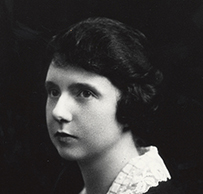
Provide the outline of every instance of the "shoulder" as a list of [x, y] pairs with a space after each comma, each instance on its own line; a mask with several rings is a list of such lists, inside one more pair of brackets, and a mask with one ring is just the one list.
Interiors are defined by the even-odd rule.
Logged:
[[[141, 192], [143, 194], [185, 194], [184, 189], [179, 186], [171, 180], [169, 180], [165, 182], [160, 182], [156, 187], [152, 187], [146, 192]], [[132, 188], [126, 191], [120, 193], [123, 194], [138, 194], [138, 193], [140, 194], [140, 192], [137, 192], [137, 191]]]
[[120, 172], [110, 188], [110, 192], [108, 192], [108, 194], [112, 193], [125, 194], [137, 194], [150, 192], [154, 190], [150, 188], [156, 188], [157, 191], [157, 188], [161, 189], [162, 182], [167, 182], [168, 187], [170, 182], [167, 181], [171, 180], [171, 177], [161, 157], [159, 156], [158, 151], [156, 147], [150, 146], [152, 147], [145, 148], [145, 150], [143, 154], [130, 160], [126, 165]]
[[182, 188], [174, 183], [172, 180], [168, 180], [167, 182], [160, 182], [158, 186], [156, 187], [151, 187], [148, 192], [145, 193], [147, 194], [184, 194], [184, 192]]

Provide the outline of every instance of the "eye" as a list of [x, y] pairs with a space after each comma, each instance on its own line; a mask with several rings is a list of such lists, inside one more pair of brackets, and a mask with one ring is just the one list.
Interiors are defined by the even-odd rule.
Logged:
[[92, 92], [88, 90], [84, 90], [80, 92], [78, 96], [83, 98], [87, 98], [94, 97], [94, 96], [93, 92]]
[[60, 91], [56, 89], [49, 89], [48, 91], [48, 95], [53, 98], [56, 98], [60, 96]]

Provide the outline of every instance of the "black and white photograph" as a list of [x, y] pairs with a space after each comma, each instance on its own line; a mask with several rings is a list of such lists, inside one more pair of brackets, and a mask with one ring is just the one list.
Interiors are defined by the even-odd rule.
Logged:
[[142, 194], [201, 194], [203, 190], [203, 0], [195, 0], [69, 0], [0, 0], [0, 194]]

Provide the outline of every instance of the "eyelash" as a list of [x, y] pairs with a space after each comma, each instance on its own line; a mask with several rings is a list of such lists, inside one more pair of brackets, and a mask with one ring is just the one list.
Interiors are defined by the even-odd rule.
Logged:
[[[80, 98], [89, 99], [91, 97], [96, 97], [96, 94], [90, 90], [83, 89], [85, 90], [80, 90], [76, 95], [76, 97]], [[50, 88], [52, 89], [47, 89], [48, 96], [52, 98], [58, 98], [60, 95], [60, 91], [59, 91], [56, 89]], [[56, 92], [55, 94], [53, 93]]]
[[[77, 97], [85, 98], [86, 99], [91, 97], [95, 97], [95, 95], [92, 91], [88, 90], [83, 90], [79, 91], [79, 93], [77, 95]], [[88, 96], [83, 95], [86, 93]]]
[[[49, 88], [51, 89], [47, 89], [48, 96], [50, 96], [52, 98], [56, 98], [60, 96], [60, 91], [57, 90], [57, 89]], [[53, 92], [57, 92], [57, 96], [55, 93], [53, 96]]]

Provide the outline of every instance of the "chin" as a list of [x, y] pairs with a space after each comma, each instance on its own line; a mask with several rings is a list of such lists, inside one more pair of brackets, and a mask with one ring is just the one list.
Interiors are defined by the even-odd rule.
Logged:
[[62, 150], [64, 149], [60, 150], [62, 149], [57, 149], [60, 156], [64, 159], [70, 161], [77, 161], [80, 157], [76, 155], [76, 152], [72, 151]]
[[74, 157], [64, 154], [59, 153], [60, 157], [67, 161], [77, 161], [77, 159], [78, 158]]

